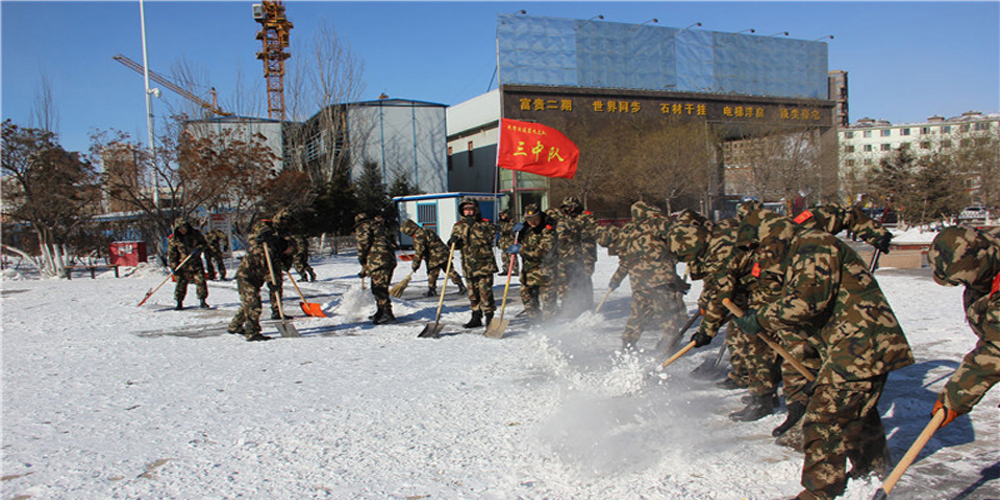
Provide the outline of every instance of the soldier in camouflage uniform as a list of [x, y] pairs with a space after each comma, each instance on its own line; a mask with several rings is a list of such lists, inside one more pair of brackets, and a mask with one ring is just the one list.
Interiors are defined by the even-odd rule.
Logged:
[[579, 237], [579, 248], [582, 253], [583, 267], [575, 267], [568, 278], [571, 300], [582, 310], [593, 309], [593, 285], [592, 276], [594, 272], [597, 258], [596, 240], [597, 220], [591, 212], [585, 211], [579, 198], [571, 196], [564, 199], [560, 208], [563, 217], [575, 223]]
[[945, 385], [934, 406], [933, 414], [942, 409], [946, 412], [942, 427], [961, 415], [968, 413], [1000, 379], [1000, 237], [970, 227], [950, 227], [943, 230], [936, 236], [928, 253], [928, 258], [933, 268], [934, 278], [937, 283], [946, 286], [965, 286], [963, 301], [968, 323], [978, 338], [976, 345], [964, 358], [961, 364]]
[[[290, 264], [297, 247], [293, 239], [280, 236], [275, 231], [261, 231], [252, 242], [236, 272], [237, 285], [240, 296], [240, 307], [226, 330], [230, 333], [244, 335], [248, 341], [259, 341], [270, 340], [267, 336], [262, 335], [259, 320], [262, 309], [260, 290], [264, 283], [272, 281], [271, 269], [276, 274], [278, 270]], [[267, 256], [272, 260], [268, 266]], [[267, 253], [263, 250], [266, 245]]]
[[777, 272], [783, 285], [776, 301], [756, 305], [742, 317], [733, 319], [746, 334], [755, 335], [763, 330], [777, 332], [798, 329], [809, 334], [808, 341], [818, 352], [821, 363], [803, 421], [803, 449], [805, 456], [801, 481], [805, 489], [795, 498], [803, 500], [831, 500], [845, 492], [848, 475], [845, 471], [847, 460], [852, 462], [851, 477], [862, 477], [870, 472], [883, 473], [888, 464], [886, 440], [877, 405], [889, 372], [913, 363], [913, 356], [897, 319], [866, 265], [848, 245], [828, 233], [795, 226], [786, 242], [761, 233], [763, 210], [750, 210], [742, 216], [737, 246], [763, 247], [774, 254], [777, 267], [767, 272]]
[[303, 281], [316, 282], [316, 275], [314, 270], [308, 262], [309, 258], [309, 240], [303, 235], [297, 234], [293, 236], [295, 241], [297, 250], [294, 256], [292, 265], [300, 276]]
[[469, 328], [483, 326], [484, 315], [486, 327], [491, 322], [496, 306], [492, 288], [494, 275], [498, 270], [493, 251], [494, 239], [497, 233], [497, 226], [490, 221], [482, 218], [478, 202], [470, 198], [463, 198], [458, 205], [460, 219], [454, 224], [448, 244], [461, 252], [464, 276], [468, 281], [468, 289], [472, 319], [463, 326]]
[[358, 214], [355, 219], [356, 223], [355, 234], [357, 245], [359, 262], [362, 266], [362, 277], [367, 276], [371, 278], [371, 289], [377, 304], [377, 310], [372, 319], [374, 324], [383, 324], [395, 322], [389, 291], [389, 286], [396, 264], [396, 253], [397, 246], [394, 238], [384, 222], [378, 218], [369, 222], [363, 214]]
[[[201, 308], [205, 309], [210, 308], [206, 302], [208, 291], [201, 255], [206, 249], [208, 245], [200, 231], [192, 227], [190, 223], [183, 219], [179, 219], [175, 224], [173, 233], [169, 236], [168, 251], [168, 264], [174, 271], [176, 278], [176, 284], [174, 296], [176, 303], [175, 310], [182, 310], [189, 282], [194, 281]], [[178, 268], [179, 265], [188, 255], [192, 255], [182, 267]]]
[[499, 233], [497, 246], [503, 251], [502, 260], [502, 270], [497, 273], [500, 276], [506, 276], [509, 270], [511, 275], [517, 275], [519, 271], [518, 257], [513, 254], [509, 254], [504, 251], [514, 243], [514, 237], [513, 228], [515, 223], [511, 218], [510, 209], [504, 209], [498, 215], [498, 221]]
[[[412, 264], [413, 273], [417, 271], [424, 260], [427, 264], [428, 289], [426, 296], [437, 296], [436, 283], [439, 273], [443, 272], [447, 266], [449, 249], [437, 234], [419, 226], [415, 221], [408, 219], [400, 227], [401, 232], [411, 237], [413, 241], [414, 253]], [[458, 294], [466, 294], [467, 290], [461, 277], [453, 266], [446, 278], [450, 278], [458, 287]]]
[[[285, 230], [288, 219], [287, 211], [279, 211], [274, 217], [261, 219], [253, 228], [249, 239], [250, 247], [265, 241], [275, 241], [280, 238], [284, 238], [288, 236]], [[281, 313], [278, 304], [283, 298], [283, 272], [289, 269], [292, 261], [287, 259], [284, 266], [274, 268], [275, 278], [274, 282], [270, 279], [266, 280], [268, 288], [271, 313], [271, 319], [281, 319]]]
[[207, 244], [207, 249], [205, 253], [205, 267], [210, 279], [215, 280], [217, 276], [216, 270], [214, 264], [218, 266], [218, 278], [225, 281], [226, 275], [226, 270], [223, 258], [223, 244], [226, 240], [226, 234], [217, 229], [212, 229], [205, 233], [205, 237]]
[[660, 344], [667, 349], [676, 343], [685, 310], [682, 297], [685, 286], [676, 273], [676, 257], [669, 251], [668, 244], [670, 221], [655, 207], [640, 201], [631, 206], [632, 220], [620, 229], [616, 242], [620, 265], [610, 280], [609, 286], [612, 290], [617, 288], [627, 275], [630, 280], [632, 295], [631, 314], [622, 335], [623, 349], [633, 349], [645, 328], [655, 321], [662, 322], [663, 334]]
[[857, 205], [846, 207], [835, 204], [829, 204], [813, 207], [802, 212], [795, 217], [794, 221], [802, 226], [820, 230], [835, 235], [846, 229], [850, 233], [855, 235], [879, 250], [883, 254], [889, 253], [892, 234], [879, 222], [871, 218]]
[[524, 210], [526, 225], [517, 236], [520, 256], [523, 261], [520, 296], [530, 322], [537, 324], [551, 317], [556, 309], [557, 297], [553, 282], [553, 277], [556, 267], [556, 257], [555, 246], [556, 236], [553, 227], [548, 223], [546, 214], [535, 204], [530, 204]]

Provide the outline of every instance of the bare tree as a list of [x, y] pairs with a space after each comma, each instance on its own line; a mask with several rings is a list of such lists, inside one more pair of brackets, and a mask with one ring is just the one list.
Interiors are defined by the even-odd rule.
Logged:
[[969, 188], [974, 193], [977, 200], [990, 210], [1000, 210], [1000, 138], [988, 131], [972, 131], [958, 137], [957, 147], [948, 155], [954, 163], [955, 168], [969, 180]]
[[50, 81], [46, 73], [42, 73], [40, 83], [30, 112], [29, 127], [34, 127], [57, 134], [59, 126], [59, 119], [58, 112], [54, 104], [51, 85]]

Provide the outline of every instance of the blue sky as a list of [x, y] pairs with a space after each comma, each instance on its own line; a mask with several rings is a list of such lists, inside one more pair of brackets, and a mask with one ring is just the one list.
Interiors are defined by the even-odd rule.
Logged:
[[[488, 90], [495, 65], [496, 15], [526, 9], [530, 15], [588, 19], [600, 14], [609, 22], [641, 23], [656, 17], [662, 26], [683, 27], [701, 21], [701, 30], [735, 32], [754, 27], [758, 36], [787, 31], [791, 38], [814, 40], [829, 34], [829, 68], [849, 71], [851, 120], [869, 116], [897, 123], [924, 121], [929, 115], [955, 116], [969, 110], [1000, 112], [1000, 2], [370, 2], [291, 1], [285, 1], [288, 16], [295, 26], [291, 33], [293, 44], [310, 39], [321, 20], [331, 24], [365, 64], [363, 100], [375, 99], [383, 92], [393, 97], [455, 105]], [[0, 4], [2, 27], [2, 116], [27, 126], [43, 74], [50, 82], [62, 143], [69, 150], [87, 150], [92, 130], [120, 129], [142, 140], [147, 133], [142, 77], [111, 59], [119, 52], [140, 63], [142, 59], [138, 2], [48, 2], [3, 0]], [[206, 82], [217, 88], [222, 106], [232, 103], [239, 78], [262, 100], [266, 99], [261, 62], [255, 58], [261, 43], [254, 38], [259, 26], [251, 17], [251, 1], [162, 2], [145, 2], [150, 68], [165, 76], [182, 60], [202, 73]], [[157, 116], [182, 99], [166, 90], [153, 106]], [[207, 98], [207, 88], [191, 90]]]

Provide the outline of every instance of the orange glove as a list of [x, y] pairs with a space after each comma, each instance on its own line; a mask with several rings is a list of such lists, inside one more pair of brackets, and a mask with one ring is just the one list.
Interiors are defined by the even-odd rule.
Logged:
[[935, 415], [938, 411], [943, 409], [945, 412], [945, 418], [939, 427], [943, 428], [950, 423], [960, 415], [956, 412], [948, 408], [942, 403], [941, 399], [938, 399], [935, 403], [931, 416]]

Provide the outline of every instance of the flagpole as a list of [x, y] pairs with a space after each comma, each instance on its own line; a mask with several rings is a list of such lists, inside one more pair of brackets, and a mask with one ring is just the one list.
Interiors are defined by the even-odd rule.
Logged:
[[[494, 197], [500, 192], [499, 163], [500, 148], [502, 129], [502, 121], [504, 113], [503, 98], [503, 92], [501, 88], [500, 61], [499, 34], [499, 22], [495, 39], [495, 47], [498, 90], [499, 108], [500, 109], [497, 126], [498, 130], [497, 135], [497, 143], [495, 163], [494, 184]], [[516, 192], [513, 188], [514, 184], [512, 184], [512, 193], [510, 206], [512, 219], [516, 221], [518, 215], [516, 200]], [[498, 211], [494, 209], [494, 213], [495, 220], [498, 219]], [[512, 171], [512, 179], [516, 179], [516, 172]]]

